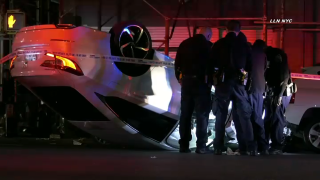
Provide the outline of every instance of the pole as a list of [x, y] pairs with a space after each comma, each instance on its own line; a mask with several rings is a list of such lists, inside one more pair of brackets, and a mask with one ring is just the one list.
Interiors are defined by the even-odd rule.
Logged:
[[102, 6], [101, 8], [102, 2], [102, 0], [98, 0], [98, 13], [97, 11], [98, 19], [98, 29], [100, 32], [102, 28], [101, 23], [101, 15], [102, 17], [101, 12]]
[[[305, 36], [305, 32], [301, 32], [303, 33], [303, 50], [302, 48], [303, 52], [302, 67], [305, 67], [305, 56], [306, 58], [305, 54], [305, 50], [306, 46], [305, 45], [305, 41], [306, 37]], [[304, 11], [303, 9], [304, 15], [304, 21], [306, 21], [306, 4], [305, 0], [303, 0], [303, 5]]]
[[37, 0], [36, 3], [36, 9], [37, 7], [36, 12], [36, 24], [39, 25], [40, 23], [40, 0]]
[[[15, 78], [14, 80], [14, 103], [18, 102], [17, 101], [17, 82]], [[15, 35], [12, 35], [8, 36], [13, 38], [9, 40], [9, 52], [12, 52], [12, 47], [14, 36]], [[14, 0], [10, 0], [9, 9], [14, 9]], [[37, 10], [40, 12], [40, 5], [39, 0], [38, 0], [39, 6]], [[13, 113], [15, 110], [15, 105], [13, 105]], [[40, 19], [37, 19], [37, 23], [38, 23]], [[38, 18], [40, 18], [39, 16]]]
[[[313, 65], [316, 65], [317, 63], [317, 57], [318, 55], [317, 51], [319, 46], [318, 45], [318, 35], [317, 33], [313, 33]], [[313, 21], [318, 21], [318, 7], [317, 9], [318, 4], [318, 0], [314, 0], [312, 1], [313, 9]], [[320, 32], [320, 29], [319, 30]]]
[[266, 43], [267, 41], [267, 23], [266, 25], [267, 17], [267, 0], [264, 0], [263, 3], [263, 23], [264, 21], [263, 26], [263, 39]]
[[[189, 37], [192, 37], [191, 33], [189, 20], [186, 20], [187, 27], [189, 35]], [[184, 3], [181, 4], [184, 6], [184, 12], [186, 17], [188, 17], [187, 7], [188, 6], [184, 5]]]
[[47, 0], [47, 23], [50, 24], [50, 19], [51, 21], [50, 17], [51, 13], [50, 12], [50, 5], [51, 1], [49, 0]]
[[59, 0], [59, 24], [63, 24], [63, 20], [64, 10], [64, 0]]
[[169, 37], [170, 23], [170, 19], [166, 18], [165, 21], [165, 55], [169, 56]]
[[[3, 64], [0, 64], [0, 102], [3, 102]], [[1, 40], [0, 43], [1, 48], [0, 51], [0, 58], [2, 58], [4, 54], [3, 49], [4, 51], [3, 47], [4, 45], [3, 41], [5, 40]]]
[[12, 4], [14, 4], [14, 0], [9, 0], [9, 8], [10, 10], [14, 9], [14, 5]]
[[[5, 18], [6, 10], [6, 1], [4, 0], [0, 0], [1, 5], [0, 3], [1, 10], [0, 8], [1, 18], [1, 22], [0, 29], [1, 33], [4, 33], [4, 27], [6, 26], [4, 18]], [[3, 86], [2, 88], [3, 84], [3, 64], [0, 64], [0, 102], [3, 102]], [[2, 38], [0, 41], [0, 57], [1, 59], [4, 55], [4, 43]]]
[[122, 8], [123, 0], [117, 0], [117, 21], [118, 23], [122, 21]]
[[[280, 32], [280, 49], [283, 49], [284, 47], [284, 25], [282, 24]], [[284, 19], [284, 8], [285, 4], [284, 0], [281, 0], [281, 18]]]

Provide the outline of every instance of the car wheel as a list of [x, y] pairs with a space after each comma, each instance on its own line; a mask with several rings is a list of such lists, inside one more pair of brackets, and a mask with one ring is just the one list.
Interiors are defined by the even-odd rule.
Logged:
[[[112, 27], [112, 28], [109, 32], [111, 35], [110, 41], [111, 53], [114, 56], [119, 56], [135, 58], [142, 59], [153, 59], [154, 50], [152, 48], [152, 41], [149, 32], [146, 27], [139, 23], [135, 22], [121, 22]], [[140, 76], [147, 72], [150, 68], [150, 65], [149, 65], [115, 62], [116, 67], [123, 73], [129, 76], [135, 77]]]
[[305, 126], [303, 134], [304, 140], [306, 144], [307, 144], [309, 148], [318, 153], [320, 153], [320, 120], [313, 120]]

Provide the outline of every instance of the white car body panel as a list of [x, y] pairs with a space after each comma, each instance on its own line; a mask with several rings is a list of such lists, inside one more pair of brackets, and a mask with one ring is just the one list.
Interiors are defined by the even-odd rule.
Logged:
[[[155, 142], [151, 139], [140, 134], [134, 129], [117, 118], [95, 94], [95, 92], [105, 96], [113, 96], [120, 97], [152, 111], [171, 117], [177, 122], [172, 131], [177, 127], [178, 123], [180, 108], [180, 86], [176, 80], [168, 82], [168, 74], [174, 78], [174, 72], [173, 68], [159, 67], [151, 67], [149, 71], [142, 76], [132, 77], [125, 75], [117, 68], [113, 62], [100, 59], [64, 56], [72, 60], [77, 63], [83, 72], [84, 76], [76, 76], [67, 72], [55, 69], [39, 66], [46, 60], [55, 59], [39, 53], [37, 61], [29, 61], [25, 60], [25, 55], [19, 56], [14, 62], [14, 67], [11, 71], [12, 76], [28, 88], [37, 87], [69, 86], [75, 89], [83, 96], [106, 117], [110, 120], [105, 122], [81, 121], [74, 119], [71, 122], [80, 128], [94, 135], [112, 142], [136, 144], [145, 141], [162, 148], [169, 149], [174, 149], [178, 147], [169, 146], [166, 142], [167, 137], [161, 142]], [[79, 27], [72, 29], [58, 29], [53, 25], [42, 25], [28, 27], [21, 29], [14, 40], [13, 47], [13, 51], [46, 50], [49, 52], [55, 52], [78, 53], [104, 55], [110, 55], [110, 34], [92, 29], [87, 27]], [[156, 51], [153, 59], [164, 61], [174, 61], [174, 60]], [[144, 87], [151, 84], [151, 87]]]

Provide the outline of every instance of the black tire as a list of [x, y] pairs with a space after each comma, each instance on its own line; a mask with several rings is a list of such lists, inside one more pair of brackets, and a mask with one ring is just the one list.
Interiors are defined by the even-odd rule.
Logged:
[[303, 137], [304, 141], [308, 147], [308, 148], [317, 153], [320, 153], [320, 145], [317, 146], [319, 147], [315, 147], [312, 143], [311, 141], [312, 139], [313, 138], [318, 138], [318, 137], [311, 135], [310, 136], [310, 131], [315, 127], [318, 125], [319, 125], [319, 132], [320, 130], [320, 120], [316, 119], [312, 120], [304, 127], [303, 132]]
[[[140, 23], [136, 22], [122, 22], [113, 26], [111, 30], [109, 32], [111, 35], [110, 41], [111, 53], [114, 56], [120, 56], [136, 58], [143, 59], [148, 59], [152, 60], [153, 58], [154, 51], [152, 48], [152, 40], [149, 31], [147, 30], [145, 26]], [[133, 28], [138, 27], [140, 27], [138, 28], [137, 28], [140, 33], [139, 29], [139, 28], [142, 29], [143, 34], [140, 39], [141, 39], [138, 44], [144, 46], [142, 47], [148, 50], [144, 51], [137, 49], [134, 50], [138, 51], [138, 54], [134, 53], [130, 55], [130, 53], [124, 53], [120, 50], [123, 43], [121, 39], [126, 39], [121, 37], [126, 36], [123, 33], [125, 29]], [[135, 77], [140, 76], [146, 73], [150, 69], [150, 65], [145, 65], [126, 63], [115, 62], [116, 67], [124, 74], [130, 76]], [[133, 42], [134, 41], [138, 38], [133, 38]]]

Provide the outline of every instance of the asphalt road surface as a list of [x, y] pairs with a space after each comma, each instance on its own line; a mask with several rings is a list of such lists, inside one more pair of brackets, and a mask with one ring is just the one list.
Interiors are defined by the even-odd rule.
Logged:
[[176, 152], [160, 151], [123, 150], [109, 149], [77, 148], [37, 148], [15, 147], [2, 147], [0, 150], [0, 179], [3, 180], [98, 180], [109, 180], [113, 179], [120, 180], [131, 180], [135, 179], [144, 180], [158, 179], [160, 180], [169, 179], [176, 180], [180, 179], [187, 180], [191, 179], [200, 180], [204, 179], [217, 180], [270, 180], [319, 179], [320, 155], [310, 155], [289, 154], [281, 156], [258, 157], [230, 156], [215, 156], [211, 154], [203, 155], [193, 154], [180, 154]]

